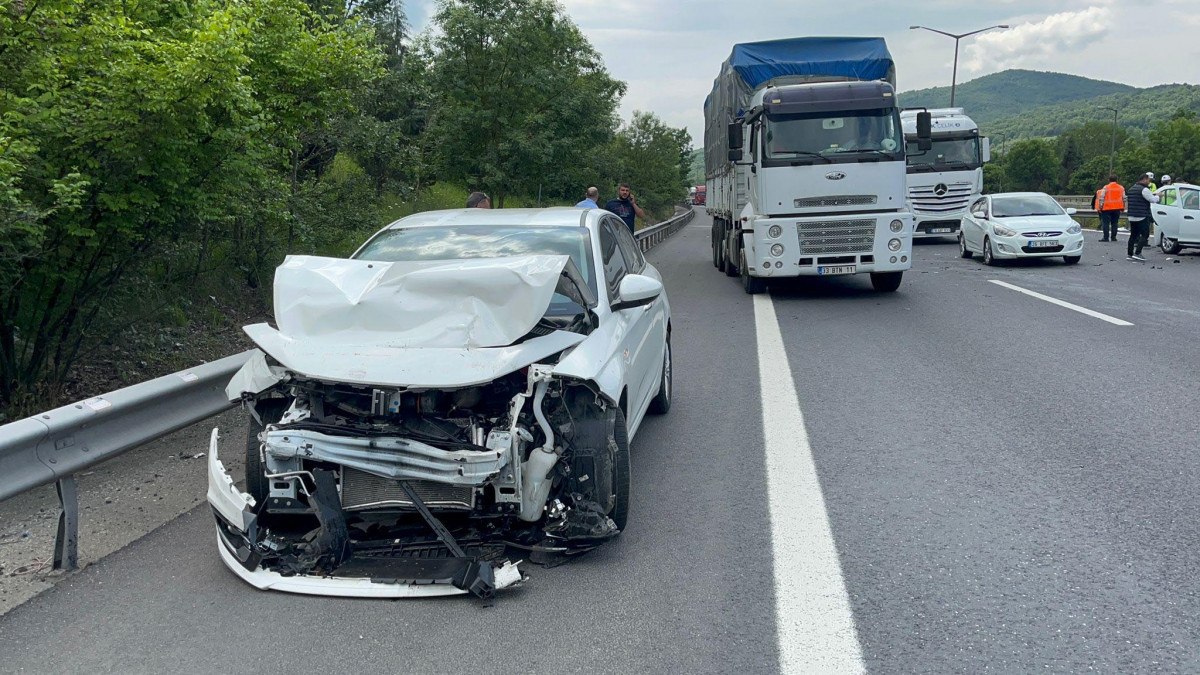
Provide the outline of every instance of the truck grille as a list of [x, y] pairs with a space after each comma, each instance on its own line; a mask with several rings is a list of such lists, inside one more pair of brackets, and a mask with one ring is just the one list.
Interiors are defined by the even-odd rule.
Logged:
[[[390, 506], [411, 507], [412, 503], [399, 485], [399, 481], [386, 478], [348, 467], [342, 467], [341, 498], [343, 510], [356, 510]], [[409, 480], [409, 484], [425, 504], [432, 509], [472, 509], [474, 505], [475, 489], [470, 486], [461, 486], [422, 480]]]
[[869, 251], [873, 250], [873, 245], [876, 225], [874, 220], [836, 220], [801, 223], [797, 225], [801, 255], [815, 255]]
[[877, 195], [833, 195], [829, 196], [814, 197], [795, 199], [794, 204], [795, 208], [873, 205], [877, 203], [878, 199]]
[[973, 193], [972, 185], [968, 183], [956, 183], [952, 184], [941, 184], [944, 188], [944, 194], [938, 195], [936, 190], [939, 186], [913, 187], [909, 189], [908, 194], [914, 210], [919, 213], [934, 215], [940, 215], [965, 210]]

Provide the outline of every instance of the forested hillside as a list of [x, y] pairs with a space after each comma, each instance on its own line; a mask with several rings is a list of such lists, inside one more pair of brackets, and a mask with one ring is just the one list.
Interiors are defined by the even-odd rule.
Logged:
[[[1136, 88], [1128, 85], [1097, 80], [1069, 74], [1013, 69], [958, 83], [955, 95], [955, 106], [966, 108], [968, 113], [981, 124], [1022, 113], [1031, 109], [1052, 104], [1090, 99], [1111, 94], [1137, 92]], [[950, 86], [902, 92], [899, 97], [903, 107], [948, 107], [950, 100]]]
[[[1047, 137], [1056, 136], [1071, 128], [1097, 120], [1112, 120], [1112, 109], [1118, 110], [1118, 126], [1139, 130], [1148, 130], [1155, 124], [1169, 119], [1181, 111], [1200, 112], [1200, 85], [1165, 85], [1126, 93], [1112, 94], [1089, 99], [1031, 108], [1010, 116], [980, 123], [984, 133], [996, 137], [1004, 135], [1011, 139], [1026, 137]], [[970, 110], [972, 117], [977, 119], [975, 110]]]

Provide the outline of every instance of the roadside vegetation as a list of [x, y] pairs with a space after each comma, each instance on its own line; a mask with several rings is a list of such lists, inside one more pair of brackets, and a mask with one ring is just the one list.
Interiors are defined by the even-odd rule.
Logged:
[[94, 0], [0, 0], [0, 421], [229, 354], [237, 347], [242, 323], [268, 319], [272, 272], [287, 253], [346, 254], [363, 238], [394, 218], [427, 209], [460, 207], [470, 190], [484, 190], [501, 207], [575, 203], [589, 184], [611, 197], [619, 180], [629, 181], [653, 219], [665, 217], [684, 193], [691, 149], [687, 133], [641, 111], [623, 125], [616, 113], [626, 85], [609, 74], [597, 52], [554, 0], [439, 0], [429, 32], [412, 36], [400, 0], [145, 0], [135, 3]]

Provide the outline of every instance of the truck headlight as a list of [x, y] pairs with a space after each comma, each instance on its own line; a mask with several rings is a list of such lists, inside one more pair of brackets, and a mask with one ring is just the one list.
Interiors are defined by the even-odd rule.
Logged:
[[902, 243], [900, 239], [894, 238], [888, 242], [888, 247], [892, 252], [899, 251], [902, 247]]
[[768, 236], [771, 238], [779, 238], [782, 234], [783, 231], [781, 226], [777, 225], [772, 225], [768, 230]]
[[783, 244], [774, 244], [770, 249], [771, 255], [777, 257], [782, 256], [785, 250]]
[[890, 226], [891, 231], [897, 233], [901, 232], [904, 228], [904, 222], [899, 219], [891, 221]]

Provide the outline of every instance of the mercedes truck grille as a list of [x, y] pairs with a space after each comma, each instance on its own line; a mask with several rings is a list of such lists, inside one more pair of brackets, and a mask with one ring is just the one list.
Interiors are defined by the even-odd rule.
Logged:
[[875, 220], [837, 220], [833, 221], [806, 222], [797, 224], [801, 255], [815, 255], [872, 251], [876, 226]]
[[[347, 467], [342, 467], [341, 493], [342, 507], [347, 510], [357, 510], [392, 506], [397, 507], [412, 507], [412, 503], [397, 481]], [[460, 486], [423, 480], [409, 480], [409, 484], [424, 503], [432, 509], [473, 509], [475, 490], [470, 486]]]
[[913, 187], [909, 189], [909, 198], [916, 212], [936, 215], [965, 210], [973, 193], [973, 189], [971, 183], [958, 183], [954, 184], [939, 184], [935, 186]]
[[878, 199], [877, 195], [834, 195], [830, 196], [824, 196], [794, 199], [794, 208], [832, 207], [839, 206], [854, 206], [873, 205], [877, 203]]

